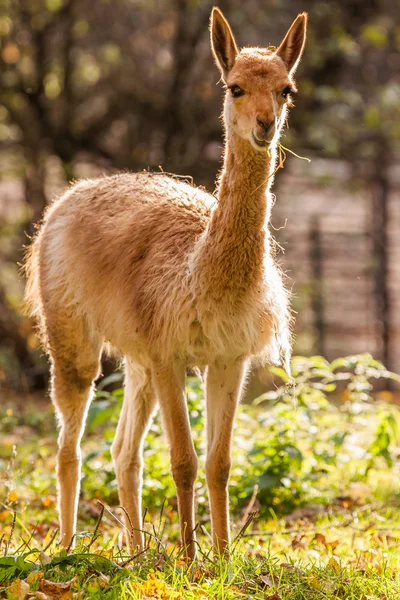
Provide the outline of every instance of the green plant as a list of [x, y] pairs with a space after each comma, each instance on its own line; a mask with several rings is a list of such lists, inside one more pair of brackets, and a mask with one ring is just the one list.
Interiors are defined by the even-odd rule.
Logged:
[[[371, 403], [374, 379], [399, 380], [398, 376], [387, 371], [382, 364], [366, 354], [337, 359], [330, 363], [321, 356], [293, 358], [292, 367], [293, 382], [279, 367], [270, 367], [271, 372], [280, 380], [280, 385], [262, 395], [251, 404], [240, 407], [236, 425], [231, 478], [231, 501], [233, 510], [240, 510], [248, 501], [257, 485], [261, 516], [269, 516], [271, 509], [283, 513], [302, 503], [312, 501], [331, 501], [333, 488], [326, 482], [335, 470], [340, 471], [347, 462], [346, 479], [341, 482], [343, 486], [367, 477], [383, 458], [389, 466], [393, 464], [397, 432], [397, 409]], [[103, 442], [99, 444], [98, 435], [96, 448], [87, 454], [84, 463], [85, 485], [103, 499], [113, 504], [117, 503], [117, 490], [110, 449], [123, 396], [121, 388], [108, 394], [103, 383], [89, 413], [88, 428], [94, 435], [97, 428], [103, 427]], [[161, 507], [167, 498], [166, 513], [174, 519], [175, 490], [170, 471], [168, 448], [160, 421], [157, 416], [144, 443], [145, 465], [144, 506]], [[187, 384], [188, 405], [194, 440], [200, 463], [197, 491], [200, 515], [208, 512], [204, 468], [206, 449], [204, 430], [204, 392], [202, 383], [198, 378], [190, 377]], [[378, 428], [363, 430], [362, 416], [374, 411], [378, 414]]]

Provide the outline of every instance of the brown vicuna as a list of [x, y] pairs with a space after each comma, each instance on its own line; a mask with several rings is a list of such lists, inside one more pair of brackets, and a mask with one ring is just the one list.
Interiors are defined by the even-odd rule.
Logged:
[[125, 510], [131, 550], [143, 547], [141, 501], [143, 440], [158, 401], [170, 444], [172, 471], [177, 490], [182, 542], [189, 557], [195, 557], [194, 488], [198, 462], [193, 444], [185, 396], [186, 368], [193, 366], [205, 369], [208, 449], [206, 466], [215, 552], [223, 553], [229, 544], [228, 482], [234, 417], [250, 361], [281, 363], [288, 369], [290, 342], [288, 297], [278, 267], [274, 264], [271, 239], [268, 228], [272, 199], [269, 191], [276, 162], [277, 142], [296, 88], [292, 77], [302, 55], [306, 31], [307, 14], [298, 15], [278, 49], [246, 48], [239, 51], [227, 21], [216, 7], [211, 16], [211, 47], [226, 89], [223, 115], [226, 139], [224, 162], [216, 198], [200, 189], [162, 173], [123, 174], [78, 182], [48, 208], [41, 228], [27, 255], [27, 299], [31, 312], [38, 320], [42, 339], [51, 362], [51, 393], [60, 425], [57, 465], [61, 542], [68, 546], [75, 535], [81, 464], [80, 444], [94, 383], [99, 374], [100, 355], [105, 344], [124, 355], [126, 368], [125, 399], [112, 450], [121, 504]]

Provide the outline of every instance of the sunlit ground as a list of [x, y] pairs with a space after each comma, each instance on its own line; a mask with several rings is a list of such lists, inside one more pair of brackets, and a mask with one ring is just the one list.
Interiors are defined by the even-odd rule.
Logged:
[[[83, 445], [84, 461], [76, 551], [60, 550], [56, 545], [57, 526], [55, 470], [56, 432], [51, 408], [46, 400], [24, 401], [17, 410], [4, 402], [1, 411], [0, 477], [2, 491], [0, 513], [0, 595], [10, 598], [183, 598], [358, 599], [394, 599], [400, 597], [400, 537], [398, 439], [399, 410], [391, 404], [365, 401], [333, 405], [317, 395], [303, 403], [289, 401], [262, 403], [257, 407], [242, 406], [237, 420], [231, 487], [233, 541], [230, 561], [215, 561], [211, 551], [209, 514], [202, 467], [197, 486], [199, 560], [193, 565], [186, 564], [179, 548], [176, 501], [170, 473], [168, 450], [157, 419], [148, 436], [145, 451], [146, 465], [144, 494], [146, 541], [147, 550], [133, 558], [125, 548], [114, 475], [109, 452], [121, 399], [118, 391], [112, 395], [105, 393], [93, 404]], [[204, 466], [204, 447], [201, 384], [190, 379], [188, 390], [194, 440]]]

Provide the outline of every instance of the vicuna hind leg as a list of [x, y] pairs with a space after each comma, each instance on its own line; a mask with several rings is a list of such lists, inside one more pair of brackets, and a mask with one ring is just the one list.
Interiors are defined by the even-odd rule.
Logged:
[[138, 548], [143, 549], [142, 517], [141, 506], [142, 474], [142, 460], [143, 442], [156, 402], [155, 394], [152, 386], [150, 373], [139, 365], [127, 361], [125, 383], [125, 396], [116, 434], [111, 450], [116, 472], [120, 503], [127, 513], [124, 517], [125, 525], [133, 533], [128, 538], [130, 548], [132, 553]]
[[101, 348], [101, 341], [90, 336], [84, 324], [68, 315], [59, 313], [56, 319], [47, 316], [47, 327], [49, 342], [49, 351], [52, 365], [51, 374], [51, 396], [55, 407], [60, 428], [58, 442], [57, 467], [59, 515], [61, 544], [67, 546], [71, 544], [76, 528], [77, 509], [80, 489], [81, 459], [80, 443], [84, 428], [88, 410], [93, 393], [93, 383], [99, 373], [99, 363]]
[[207, 429], [208, 447], [206, 463], [206, 476], [210, 502], [214, 551], [218, 554], [226, 553], [229, 545], [230, 536], [229, 519], [229, 501], [228, 486], [231, 464], [231, 449], [234, 420], [246, 371], [246, 363], [242, 361], [223, 361], [209, 366], [207, 376], [207, 389], [206, 393], [207, 407]]

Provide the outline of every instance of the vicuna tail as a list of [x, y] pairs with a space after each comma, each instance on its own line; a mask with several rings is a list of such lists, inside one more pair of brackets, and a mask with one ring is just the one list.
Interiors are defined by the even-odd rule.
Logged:
[[25, 299], [24, 312], [35, 318], [38, 332], [41, 342], [45, 345], [45, 327], [43, 309], [40, 286], [40, 269], [39, 264], [40, 238], [38, 235], [27, 249], [25, 253], [25, 261], [24, 270], [26, 277], [26, 283], [24, 301]]

